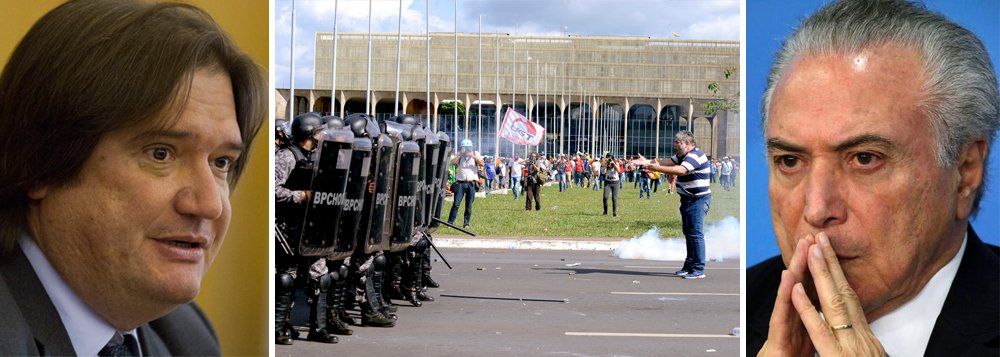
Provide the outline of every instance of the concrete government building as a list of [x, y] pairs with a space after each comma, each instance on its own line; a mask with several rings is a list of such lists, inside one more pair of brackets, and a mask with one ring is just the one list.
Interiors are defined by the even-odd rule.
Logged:
[[[295, 88], [294, 113], [317, 111], [340, 116], [367, 111], [379, 118], [392, 117], [395, 112], [419, 115], [426, 124], [459, 139], [469, 138], [484, 155], [522, 155], [527, 150], [495, 135], [510, 106], [546, 128], [545, 143], [530, 150], [548, 154], [587, 152], [598, 155], [608, 151], [618, 156], [641, 155], [663, 157], [673, 154], [672, 137], [679, 130], [693, 130], [698, 145], [711, 157], [739, 156], [740, 119], [736, 111], [722, 111], [707, 116], [705, 104], [714, 100], [739, 99], [739, 42], [635, 37], [523, 36], [504, 34], [458, 34], [457, 89], [455, 59], [455, 33], [404, 34], [398, 42], [396, 34], [372, 34], [372, 43], [370, 104], [366, 109], [366, 89], [368, 85], [368, 35], [364, 33], [338, 33], [335, 92], [331, 91], [334, 40], [332, 32], [319, 32], [315, 40], [314, 85], [312, 89]], [[288, 88], [277, 88], [275, 118], [288, 118], [290, 97]], [[467, 110], [455, 117], [450, 106], [457, 99]], [[396, 103], [397, 46], [401, 47], [398, 96]], [[719, 84], [716, 93], [708, 89], [711, 83]], [[449, 105], [448, 111], [440, 110], [443, 104]]]

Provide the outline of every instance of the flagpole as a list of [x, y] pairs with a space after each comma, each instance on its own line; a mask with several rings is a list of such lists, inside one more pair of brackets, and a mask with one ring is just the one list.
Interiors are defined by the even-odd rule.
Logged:
[[479, 94], [476, 98], [479, 103], [479, 111], [476, 112], [476, 124], [479, 128], [479, 143], [477, 144], [480, 152], [483, 152], [483, 15], [479, 15]]
[[496, 100], [495, 105], [496, 110], [495, 117], [494, 145], [494, 160], [499, 157], [499, 130], [501, 110], [500, 101], [500, 95], [499, 82], [500, 74], [499, 69], [500, 65], [499, 60], [500, 50], [499, 29], [496, 30], [495, 48], [496, 56], [495, 67], [496, 71], [495, 80]]
[[[426, 49], [426, 67], [425, 71], [426, 77], [426, 81], [425, 88], [426, 86], [425, 110], [427, 114], [427, 124], [430, 130], [435, 133], [438, 131], [437, 124], [437, 117], [435, 114], [434, 117], [433, 126], [431, 126], [431, 116], [433, 103], [430, 94], [430, 73], [431, 65], [430, 48], [431, 38], [429, 34], [429, 4], [430, 0], [425, 0], [425, 35], [426, 41], [425, 45]], [[437, 109], [435, 106], [433, 109], [436, 114]]]
[[[528, 51], [526, 49], [526, 60], [525, 67], [526, 65], [525, 76], [525, 115], [529, 122], [531, 121], [531, 112], [529, 104], [529, 84], [530, 62], [531, 58]], [[524, 151], [525, 153], [526, 158], [528, 154], [528, 145], [525, 145]]]
[[394, 116], [399, 116], [399, 98], [401, 55], [401, 33], [402, 11], [402, 0], [398, 0], [399, 5], [397, 27], [397, 50], [396, 73], [394, 108]]
[[367, 75], [366, 96], [366, 114], [371, 115], [371, 82], [372, 38], [372, 23], [371, 19], [372, 9], [372, 4], [373, 0], [369, 0], [368, 33], [368, 45], [367, 52], [368, 56], [367, 63], [367, 70], [366, 77]]
[[[517, 67], [516, 64], [516, 40], [512, 40], [512, 84], [511, 97], [512, 95], [511, 109], [516, 111], [516, 71]], [[511, 156], [515, 155], [514, 154], [514, 145], [515, 144], [511, 143]]]
[[[458, 99], [457, 93], [458, 85], [458, 44], [457, 27], [458, 25], [457, 20], [458, 0], [454, 0], [454, 55], [454, 83], [453, 122], [453, 129], [455, 140], [458, 138], [458, 113], [457, 109]], [[459, 145], [454, 145], [452, 150], [457, 154]], [[466, 127], [465, 138], [468, 139], [468, 132]]]
[[294, 36], [295, 20], [295, 1], [292, 0], [291, 25], [291, 45], [289, 50], [290, 60], [290, 66], [289, 103], [288, 107], [289, 109], [288, 120], [292, 121], [295, 115], [294, 107], [295, 103], [294, 88], [294, 46], [295, 40]]
[[[337, 116], [336, 105], [336, 78], [337, 60], [338, 38], [338, 32], [337, 19], [339, 3], [339, 0], [335, 0], [334, 17], [333, 25], [334, 29], [332, 64], [331, 89], [331, 115]], [[340, 113], [341, 118], [344, 113]]]

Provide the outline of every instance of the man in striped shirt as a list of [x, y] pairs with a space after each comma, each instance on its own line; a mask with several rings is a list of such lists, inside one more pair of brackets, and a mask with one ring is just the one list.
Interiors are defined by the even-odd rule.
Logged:
[[705, 261], [704, 220], [711, 204], [710, 177], [710, 164], [704, 152], [697, 147], [692, 132], [684, 130], [677, 133], [674, 138], [674, 148], [676, 153], [669, 161], [661, 162], [656, 162], [646, 159], [640, 154], [634, 165], [645, 166], [647, 170], [676, 175], [677, 190], [681, 197], [680, 211], [682, 220], [682, 229], [686, 239], [687, 247], [687, 255], [682, 269], [674, 273], [687, 279], [705, 278], [704, 269]]

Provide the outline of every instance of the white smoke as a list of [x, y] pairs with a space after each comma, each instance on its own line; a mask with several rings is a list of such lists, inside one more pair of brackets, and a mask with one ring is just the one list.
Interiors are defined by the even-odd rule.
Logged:
[[[673, 261], [683, 261], [686, 256], [686, 244], [684, 238], [660, 238], [658, 227], [655, 226], [641, 236], [621, 241], [613, 251], [615, 256], [624, 259], [662, 260]], [[740, 223], [737, 218], [729, 216], [717, 222], [706, 225], [704, 233], [706, 242], [706, 260], [721, 261], [725, 258], [740, 257]]]

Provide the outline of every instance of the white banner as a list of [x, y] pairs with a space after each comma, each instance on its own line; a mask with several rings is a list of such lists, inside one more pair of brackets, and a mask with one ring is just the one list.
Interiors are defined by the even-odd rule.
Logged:
[[515, 144], [522, 145], [539, 145], [545, 136], [545, 128], [538, 124], [530, 122], [525, 116], [520, 113], [508, 108], [501, 126], [499, 136]]

